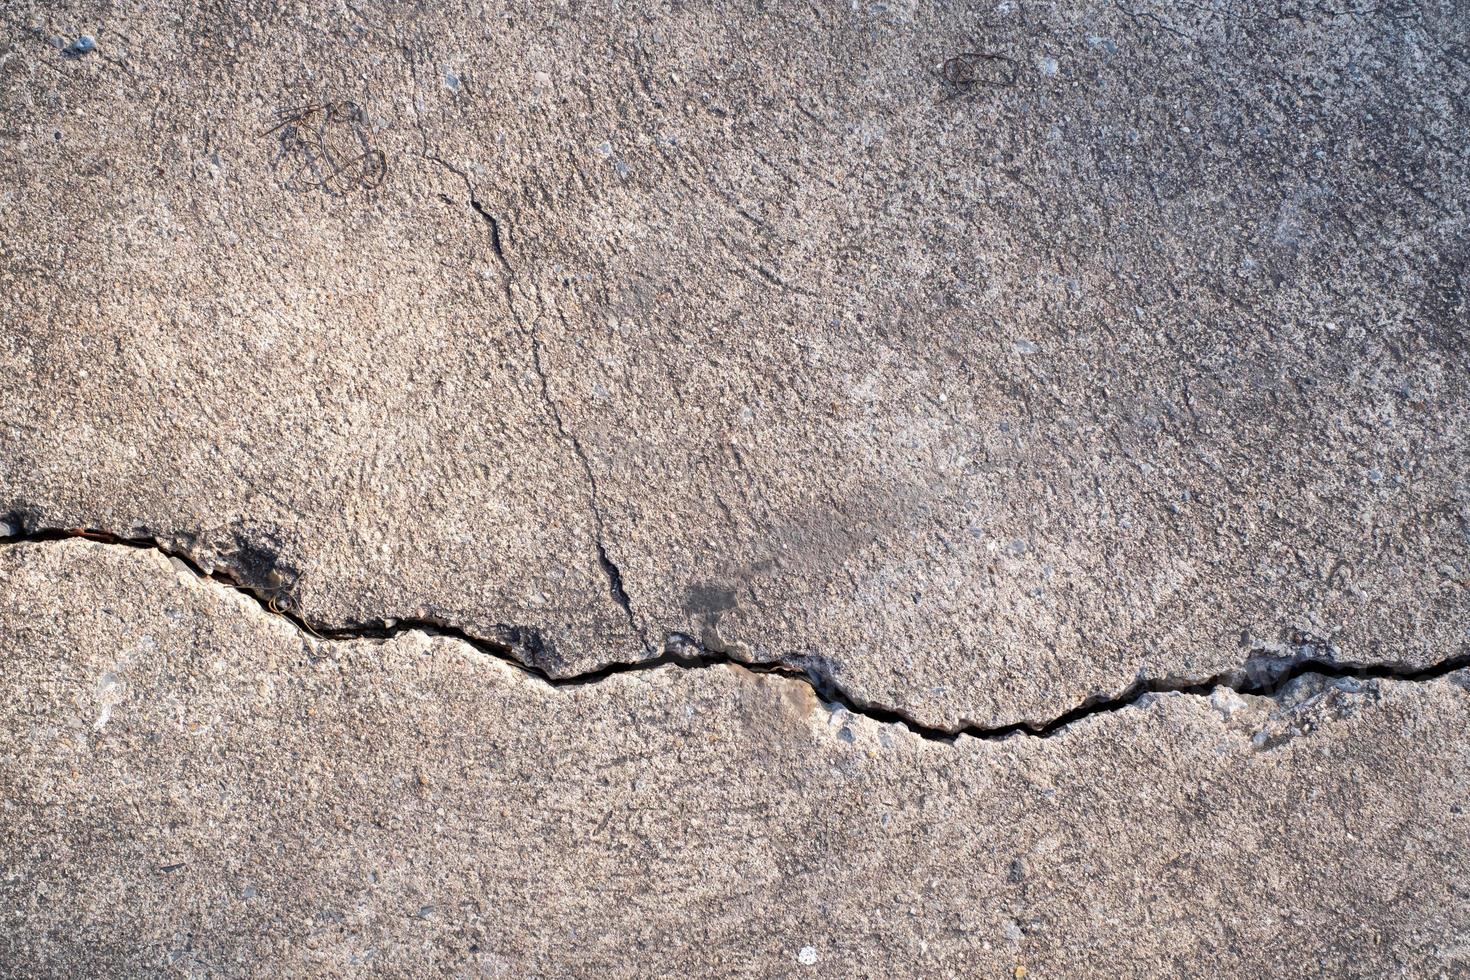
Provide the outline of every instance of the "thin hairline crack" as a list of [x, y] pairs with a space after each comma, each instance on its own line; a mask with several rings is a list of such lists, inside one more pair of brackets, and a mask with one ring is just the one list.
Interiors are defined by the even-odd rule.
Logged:
[[963, 736], [986, 742], [1015, 737], [1048, 738], [1085, 719], [1144, 705], [1154, 695], [1173, 693], [1206, 696], [1218, 689], [1228, 689], [1239, 695], [1272, 696], [1296, 678], [1313, 675], [1331, 679], [1429, 681], [1470, 667], [1470, 653], [1454, 656], [1420, 668], [1388, 663], [1346, 664], [1313, 656], [1296, 661], [1268, 677], [1252, 679], [1245, 669], [1233, 669], [1202, 679], [1140, 678], [1119, 694], [1094, 696], [1049, 719], [985, 726], [967, 722], [950, 728], [926, 724], [903, 711], [859, 698], [819, 672], [783, 661], [762, 662], [743, 659], [728, 652], [713, 651], [684, 634], [670, 633], [660, 656], [632, 662], [617, 662], [574, 675], [555, 676], [517, 656], [513, 646], [471, 634], [460, 627], [428, 620], [384, 620], [385, 625], [333, 626], [311, 622], [295, 611], [281, 607], [269, 592], [240, 581], [224, 571], [206, 571], [191, 555], [151, 537], [126, 537], [91, 528], [38, 528], [0, 537], [0, 547], [82, 540], [101, 546], [153, 552], [180, 563], [201, 581], [237, 591], [253, 600], [266, 615], [289, 621], [302, 635], [323, 642], [384, 641], [405, 633], [448, 637], [533, 676], [555, 689], [591, 685], [617, 675], [673, 667], [690, 670], [733, 665], [756, 673], [774, 674], [807, 686], [827, 705], [882, 724], [897, 724], [926, 740], [952, 744]]
[[[588, 488], [588, 503], [593, 526], [594, 546], [598, 563], [607, 580], [611, 598], [623, 610], [633, 635], [641, 639], [645, 651], [653, 648], [646, 630], [635, 615], [620, 567], [610, 556], [597, 479], [589, 458], [580, 440], [565, 424], [559, 405], [551, 393], [548, 377], [543, 364], [542, 344], [533, 326], [527, 323], [517, 307], [514, 285], [517, 275], [506, 251], [508, 235], [503, 232], [502, 221], [480, 201], [468, 174], [430, 150], [423, 132], [423, 158], [440, 166], [459, 178], [465, 186], [469, 207], [488, 225], [491, 248], [503, 273], [500, 279], [506, 304], [517, 331], [529, 346], [532, 368], [537, 376], [542, 403], [558, 435], [570, 448], [578, 461]], [[452, 206], [457, 204], [445, 194], [440, 198]], [[566, 326], [565, 316], [557, 309], [558, 318]]]

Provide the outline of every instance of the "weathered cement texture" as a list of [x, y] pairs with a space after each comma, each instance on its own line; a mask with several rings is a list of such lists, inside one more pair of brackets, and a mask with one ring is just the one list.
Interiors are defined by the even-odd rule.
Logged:
[[[1466, 650], [1470, 444], [1466, 309], [1470, 6], [1462, 2], [1221, 3], [773, 4], [450, 4], [68, 3], [0, 7], [0, 514], [28, 528], [87, 526], [158, 538], [266, 588], [319, 625], [424, 617], [515, 644], [523, 657], [563, 676], [655, 654], [673, 631], [752, 659], [806, 663], [861, 698], [938, 726], [1048, 718], [1138, 677], [1210, 677], [1262, 651], [1421, 665]], [[361, 162], [332, 177], [322, 152]]]
[[1045, 737], [941, 744], [820, 705], [802, 682], [729, 668], [664, 668], [558, 689], [455, 641], [411, 632], [389, 641], [318, 642], [234, 591], [178, 570], [157, 553], [75, 541], [0, 546], [0, 867], [0, 962], [5, 976], [1022, 976], [1462, 976], [1470, 967], [1469, 693], [1463, 672], [1430, 682], [1324, 686], [1305, 679], [1281, 699], [1166, 695]]

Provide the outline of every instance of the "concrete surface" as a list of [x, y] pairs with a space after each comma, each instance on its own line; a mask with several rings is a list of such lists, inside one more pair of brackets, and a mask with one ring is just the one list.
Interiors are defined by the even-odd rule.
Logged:
[[10, 577], [0, 596], [4, 931], [13, 973], [575, 973], [991, 975], [1332, 973], [1450, 975], [1465, 971], [1463, 667], [1470, 665], [1470, 135], [1470, 5], [1458, 0], [1000, 2], [524, 3], [17, 0], [0, 5], [0, 546]]
[[699, 671], [666, 667], [558, 689], [458, 642], [411, 632], [388, 641], [318, 641], [236, 592], [176, 568], [155, 552], [75, 541], [0, 546], [0, 620], [3, 632], [0, 829], [0, 959], [14, 976], [519, 976], [1461, 976], [1470, 966], [1469, 676], [1463, 670], [1429, 682], [1300, 682], [1278, 699], [1167, 694], [1048, 736], [938, 743], [822, 705], [801, 682], [722, 665]]
[[[1146, 677], [1210, 677], [1260, 651], [1309, 646], [1346, 661], [1425, 664], [1465, 649], [1467, 624], [1466, 146], [1469, 9], [1451, 0], [1340, 12], [1296, 4], [1004, 4], [946, 11], [923, 5], [463, 6], [217, 4], [185, 14], [163, 4], [7, 4], [3, 45], [0, 512], [29, 527], [85, 527], [160, 538], [269, 587], [323, 625], [425, 618], [516, 643], [526, 658], [564, 676], [653, 655], [674, 631], [755, 659], [809, 664], [858, 696], [942, 726], [1039, 719]], [[88, 55], [59, 48], [84, 32], [97, 42]], [[344, 168], [367, 148], [385, 171]]]

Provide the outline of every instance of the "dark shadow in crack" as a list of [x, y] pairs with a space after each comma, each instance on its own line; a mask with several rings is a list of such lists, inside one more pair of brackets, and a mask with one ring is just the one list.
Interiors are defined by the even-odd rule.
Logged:
[[670, 633], [659, 656], [638, 661], [613, 663], [577, 675], [555, 676], [536, 664], [552, 647], [538, 628], [508, 624], [498, 627], [506, 641], [487, 640], [448, 624], [420, 618], [336, 627], [313, 623], [274, 602], [273, 591], [241, 581], [226, 571], [207, 572], [190, 556], [169, 548], [155, 538], [124, 538], [101, 530], [40, 528], [26, 522], [31, 512], [13, 511], [3, 519], [20, 533], [0, 535], [0, 546], [82, 539], [112, 546], [153, 551], [182, 562], [196, 575], [251, 596], [267, 614], [287, 619], [305, 634], [327, 641], [386, 640], [411, 631], [452, 638], [534, 676], [554, 688], [591, 685], [617, 675], [673, 667], [691, 670], [733, 665], [762, 674], [776, 674], [808, 685], [826, 703], [880, 723], [901, 725], [923, 739], [953, 744], [961, 735], [990, 742], [1017, 736], [1046, 738], [1088, 718], [1147, 704], [1153, 695], [1175, 693], [1204, 696], [1221, 687], [1239, 694], [1272, 697], [1305, 675], [1363, 680], [1429, 681], [1470, 666], [1470, 652], [1421, 667], [1391, 663], [1355, 665], [1320, 656], [1270, 657], [1274, 667], [1263, 667], [1261, 657], [1246, 660], [1251, 669], [1235, 668], [1198, 680], [1140, 678], [1118, 695], [1095, 695], [1056, 717], [987, 727], [967, 722], [952, 729], [924, 724], [904, 712], [862, 699], [841, 688], [826, 670], [780, 660], [765, 662], [742, 660], [726, 652], [713, 652], [685, 633]]

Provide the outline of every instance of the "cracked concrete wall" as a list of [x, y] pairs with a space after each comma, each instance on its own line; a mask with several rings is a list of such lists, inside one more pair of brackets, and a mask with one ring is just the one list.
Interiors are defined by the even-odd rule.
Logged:
[[[1451, 974], [1464, 968], [1461, 671], [1470, 656], [1470, 346], [1466, 316], [1470, 7], [1457, 1], [1179, 5], [1165, 2], [519, 4], [20, 2], [0, 6], [0, 541], [7, 568], [0, 652], [16, 668], [0, 769], [14, 826], [0, 842], [14, 909], [4, 938], [22, 973], [69, 961], [103, 970], [405, 972], [428, 956], [438, 972], [773, 972], [871, 962], [882, 973], [1110, 972], [1254, 971]], [[174, 870], [138, 877], [143, 854], [167, 827], [211, 869], [261, 867], [278, 904], [236, 906], [225, 885]], [[619, 786], [651, 765], [676, 828], [582, 835], [585, 806], [642, 820]], [[215, 668], [295, 693], [320, 663], [350, 666], [274, 722], [259, 721]], [[77, 703], [95, 670], [148, 639], [147, 698]], [[363, 800], [436, 794], [458, 837], [370, 814]], [[180, 685], [198, 694], [208, 737], [192, 744], [160, 734], [182, 716]], [[83, 880], [84, 843], [122, 887], [158, 900], [129, 919], [110, 880]], [[1041, 847], [1038, 870], [1001, 886], [1001, 853]], [[365, 873], [353, 826], [397, 861]], [[293, 870], [277, 858], [311, 840], [337, 848]], [[302, 759], [327, 782], [272, 789]], [[1071, 787], [1066, 809], [1030, 795], [1032, 782]], [[886, 793], [905, 832], [871, 831]], [[624, 744], [611, 783], [586, 760]], [[65, 783], [49, 747], [86, 755]], [[439, 881], [433, 912], [394, 918]], [[244, 794], [205, 800], [193, 774]], [[165, 554], [187, 566], [178, 584], [155, 575]], [[402, 774], [422, 754], [433, 792]]]

